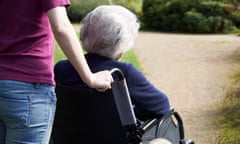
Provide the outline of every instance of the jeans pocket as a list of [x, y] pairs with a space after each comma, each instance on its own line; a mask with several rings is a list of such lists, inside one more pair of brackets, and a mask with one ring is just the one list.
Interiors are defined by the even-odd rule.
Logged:
[[51, 101], [53, 105], [56, 105], [57, 99], [56, 94], [54, 89], [53, 89], [51, 90], [50, 91], [50, 95]]
[[0, 116], [8, 128], [23, 128], [27, 127], [29, 121], [30, 105], [30, 100], [29, 96], [21, 96], [5, 92], [1, 92], [0, 95]]

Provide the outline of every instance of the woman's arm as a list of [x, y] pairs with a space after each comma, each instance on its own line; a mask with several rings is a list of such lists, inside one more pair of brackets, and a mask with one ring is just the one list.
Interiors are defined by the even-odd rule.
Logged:
[[111, 75], [109, 71], [102, 71], [95, 73], [91, 72], [83, 54], [83, 52], [79, 41], [75, 31], [71, 23], [68, 18], [65, 7], [57, 7], [52, 9], [51, 9], [47, 12], [52, 28], [55, 37], [58, 43], [66, 56], [79, 74], [82, 80], [90, 87], [95, 88], [101, 91], [103, 91], [109, 88], [110, 88], [111, 84], [113, 80]]

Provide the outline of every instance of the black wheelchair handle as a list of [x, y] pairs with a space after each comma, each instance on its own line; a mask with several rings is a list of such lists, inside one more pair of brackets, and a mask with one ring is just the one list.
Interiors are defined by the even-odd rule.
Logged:
[[114, 69], [110, 70], [111, 75], [116, 75], [118, 77], [118, 81], [126, 79], [125, 78], [123, 72], [118, 68], [112, 68]]

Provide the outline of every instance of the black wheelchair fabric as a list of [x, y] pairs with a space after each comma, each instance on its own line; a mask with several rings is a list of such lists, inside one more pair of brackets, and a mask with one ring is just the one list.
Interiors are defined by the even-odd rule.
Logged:
[[57, 85], [56, 90], [57, 97], [58, 99], [57, 103], [57, 107], [53, 129], [52, 136], [52, 140], [54, 144], [74, 144], [83, 143], [84, 140], [88, 144], [128, 144], [125, 128], [121, 126], [120, 120], [113, 97], [111, 89], [103, 93], [96, 92], [95, 90], [89, 89], [84, 90], [74, 89], [68, 87]]

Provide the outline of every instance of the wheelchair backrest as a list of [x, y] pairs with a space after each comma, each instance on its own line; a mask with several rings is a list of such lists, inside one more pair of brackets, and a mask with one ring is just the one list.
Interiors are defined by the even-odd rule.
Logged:
[[97, 92], [96, 90], [88, 88], [82, 88], [80, 89], [58, 84], [56, 86], [56, 92], [58, 100], [54, 125], [53, 132], [53, 138], [56, 144], [73, 144], [80, 143], [83, 139], [87, 140], [89, 144], [97, 144], [101, 143], [108, 144], [128, 144], [128, 139], [126, 135], [126, 129], [122, 126], [121, 122], [115, 102], [112, 90], [109, 90], [105, 92]]

